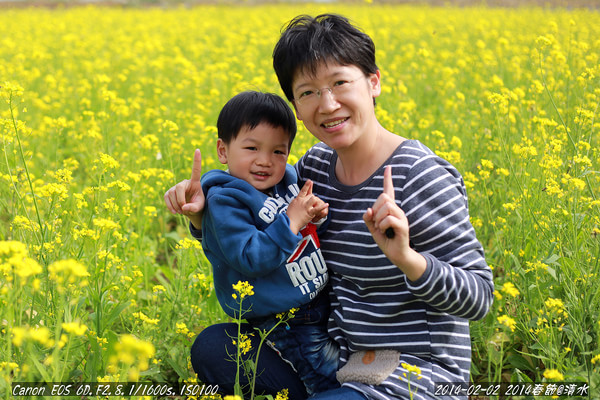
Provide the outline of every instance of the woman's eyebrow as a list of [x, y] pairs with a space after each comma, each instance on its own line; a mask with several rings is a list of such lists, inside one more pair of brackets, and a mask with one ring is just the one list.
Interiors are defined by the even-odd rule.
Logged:
[[[340, 76], [344, 76], [344, 72], [340, 71], [336, 71], [331, 73], [331, 74], [324, 78], [324, 80], [328, 80], [327, 81], [336, 79], [340, 77]], [[295, 90], [302, 89], [300, 88], [307, 87], [311, 87], [315, 86], [308, 82], [304, 82], [296, 86]]]

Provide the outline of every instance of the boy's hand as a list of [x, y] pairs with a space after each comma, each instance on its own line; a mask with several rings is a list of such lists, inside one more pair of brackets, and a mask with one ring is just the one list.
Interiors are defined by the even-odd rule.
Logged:
[[414, 281], [420, 277], [424, 272], [426, 267], [426, 260], [409, 245], [409, 224], [403, 210], [396, 204], [392, 176], [391, 167], [387, 166], [384, 172], [384, 185], [382, 194], [379, 196], [371, 208], [368, 208], [363, 217], [366, 224], [375, 241], [386, 256], [407, 275], [410, 280]]
[[183, 180], [172, 187], [165, 193], [164, 198], [167, 207], [172, 213], [185, 215], [197, 229], [201, 229], [202, 215], [205, 202], [204, 194], [202, 190], [200, 181], [201, 175], [201, 153], [199, 149], [195, 150], [192, 172], [190, 179]]
[[312, 193], [313, 182], [309, 179], [303, 187], [297, 197], [291, 201], [286, 212], [290, 220], [290, 228], [295, 235], [308, 223], [312, 221], [316, 222], [328, 215], [328, 204], [324, 202]]

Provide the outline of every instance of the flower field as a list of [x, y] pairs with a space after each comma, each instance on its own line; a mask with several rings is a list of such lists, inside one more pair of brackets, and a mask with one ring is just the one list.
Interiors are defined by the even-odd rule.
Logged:
[[[170, 215], [163, 203], [163, 193], [175, 183], [190, 176], [194, 148], [202, 149], [204, 170], [220, 168], [215, 151], [217, 114], [224, 103], [234, 94], [249, 89], [281, 93], [271, 66], [271, 52], [283, 24], [299, 13], [337, 12], [346, 15], [375, 39], [383, 89], [376, 111], [384, 127], [402, 136], [419, 139], [455, 165], [465, 178], [472, 221], [495, 275], [495, 304], [486, 318], [471, 324], [473, 351], [472, 379], [477, 382], [587, 382], [592, 398], [600, 398], [600, 15], [597, 11], [532, 8], [499, 9], [362, 4], [320, 5], [200, 6], [188, 9], [114, 8], [3, 9], [0, 15], [0, 368], [0, 399], [10, 399], [12, 382], [58, 382], [195, 381], [188, 354], [193, 338], [206, 326], [226, 319], [213, 293], [210, 267], [198, 242], [192, 241], [184, 217]], [[290, 161], [294, 162], [316, 141], [300, 124]]]

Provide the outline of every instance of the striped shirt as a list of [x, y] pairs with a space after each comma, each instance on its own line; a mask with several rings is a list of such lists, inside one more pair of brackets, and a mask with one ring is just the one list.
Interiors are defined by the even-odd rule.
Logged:
[[[332, 287], [332, 311], [329, 321], [329, 333], [340, 346], [341, 367], [353, 351], [377, 349], [393, 349], [401, 352], [400, 361], [421, 368], [421, 379], [412, 378], [410, 384], [414, 399], [434, 398], [434, 385], [438, 382], [468, 382], [471, 358], [471, 347], [468, 321], [483, 318], [489, 309], [493, 299], [492, 273], [485, 260], [482, 247], [469, 220], [466, 190], [461, 176], [455, 168], [418, 141], [408, 140], [400, 145], [386, 162], [367, 181], [355, 186], [342, 185], [335, 177], [336, 152], [322, 143], [317, 144], [306, 153], [296, 165], [301, 182], [310, 179], [314, 182], [313, 193], [329, 204], [330, 223], [327, 231], [320, 237], [321, 249], [330, 271]], [[377, 246], [361, 217], [383, 191], [383, 170], [391, 164], [396, 203], [403, 209], [409, 222], [411, 246], [427, 259], [427, 270], [417, 281], [409, 281], [399, 268], [392, 264]], [[408, 372], [400, 366], [381, 385], [375, 386], [352, 382], [344, 384], [374, 399], [409, 398], [408, 385], [403, 375]]]

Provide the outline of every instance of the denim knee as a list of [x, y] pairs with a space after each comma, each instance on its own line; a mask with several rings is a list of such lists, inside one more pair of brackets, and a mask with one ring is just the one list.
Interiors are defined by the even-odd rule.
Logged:
[[[225, 323], [207, 327], [197, 336], [191, 348], [191, 362], [200, 382], [213, 385], [218, 385], [220, 394], [233, 394], [235, 389], [235, 380], [237, 369], [237, 365], [230, 355], [236, 353], [236, 348], [232, 341], [237, 335], [237, 325], [232, 323]], [[257, 367], [259, 371], [255, 381], [255, 393], [276, 395], [281, 390], [288, 389], [290, 399], [303, 399], [307, 397], [305, 387], [295, 371], [275, 352], [267, 346], [263, 346], [260, 355]], [[256, 359], [259, 337], [249, 325], [245, 324], [241, 327], [243, 333], [252, 334], [252, 347], [249, 353], [243, 355], [244, 359]], [[249, 383], [245, 374], [241, 374], [240, 381], [242, 388], [248, 388]]]
[[[190, 350], [191, 360], [192, 367], [202, 382], [211, 383], [214, 378], [215, 371], [226, 370], [233, 367], [232, 362], [228, 359], [227, 348], [232, 344], [231, 339], [227, 334], [232, 331], [236, 332], [237, 327], [233, 324], [217, 324], [206, 328], [197, 336]], [[208, 364], [206, 360], [212, 360]]]

